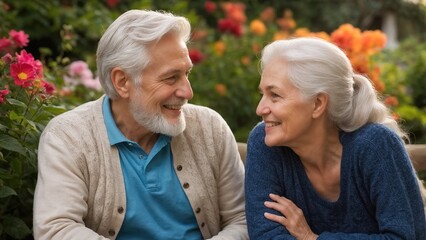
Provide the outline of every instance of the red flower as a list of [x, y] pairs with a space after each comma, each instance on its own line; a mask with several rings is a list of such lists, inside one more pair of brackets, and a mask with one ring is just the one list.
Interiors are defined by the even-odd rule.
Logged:
[[4, 103], [4, 99], [5, 95], [9, 94], [9, 90], [7, 89], [3, 89], [5, 90], [0, 90], [0, 104], [3, 103]]
[[53, 84], [43, 80], [42, 83], [44, 87], [46, 94], [51, 95], [53, 95], [56, 90], [55, 86]]
[[35, 60], [31, 53], [28, 53], [24, 50], [22, 50], [20, 54], [16, 53], [17, 62], [20, 63], [26, 63], [32, 66], [34, 70], [36, 76], [40, 78], [43, 78], [43, 67], [42, 63], [38, 60]]
[[204, 7], [207, 13], [213, 13], [216, 9], [217, 7], [215, 3], [211, 1], [207, 0], [204, 5]]
[[120, 1], [121, 0], [107, 0], [106, 3], [107, 1], [107, 5], [111, 8], [115, 7]]
[[218, 27], [220, 32], [228, 32], [238, 37], [239, 37], [242, 35], [243, 29], [241, 25], [237, 22], [236, 22], [231, 19], [225, 18], [227, 19], [220, 19], [218, 22]]
[[20, 63], [19, 62], [11, 64], [10, 69], [10, 75], [14, 78], [14, 82], [17, 86], [21, 86], [24, 88], [31, 86], [32, 82], [36, 77], [37, 76], [32, 65], [27, 63]]
[[199, 50], [195, 49], [191, 49], [190, 51], [189, 49], [189, 56], [193, 64], [197, 64], [203, 61], [204, 57], [204, 56]]
[[15, 46], [20, 47], [22, 47], [27, 46], [27, 45], [29, 41], [29, 36], [22, 31], [11, 30], [10, 32], [9, 30], [9, 35], [13, 42]]

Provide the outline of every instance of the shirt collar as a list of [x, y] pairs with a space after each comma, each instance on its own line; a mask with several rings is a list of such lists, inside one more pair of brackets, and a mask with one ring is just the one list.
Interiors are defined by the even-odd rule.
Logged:
[[[105, 126], [106, 124], [107, 133], [110, 143], [110, 145], [114, 145], [123, 142], [134, 142], [125, 137], [124, 135], [119, 129], [116, 124], [112, 115], [110, 102], [108, 96], [105, 96], [102, 107], [104, 118]], [[171, 142], [171, 137], [163, 134], [160, 134], [160, 135], [157, 141], [157, 144], [162, 147], [166, 145]]]

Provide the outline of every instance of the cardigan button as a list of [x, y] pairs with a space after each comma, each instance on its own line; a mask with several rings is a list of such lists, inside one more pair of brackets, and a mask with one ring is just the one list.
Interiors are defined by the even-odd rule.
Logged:
[[198, 213], [202, 212], [201, 211], [201, 209], [200, 208], [196, 208], [195, 212]]
[[115, 231], [112, 229], [111, 228], [108, 232], [108, 233], [110, 236], [114, 236], [115, 235]]
[[181, 171], [183, 169], [182, 165], [178, 165], [177, 168], [178, 171]]
[[119, 206], [117, 210], [119, 214], [122, 214], [124, 211], [124, 209], [121, 205], [120, 208]]
[[203, 221], [201, 224], [202, 229], [205, 225], [205, 223]]
[[184, 183], [183, 186], [185, 189], [189, 188], [189, 183]]

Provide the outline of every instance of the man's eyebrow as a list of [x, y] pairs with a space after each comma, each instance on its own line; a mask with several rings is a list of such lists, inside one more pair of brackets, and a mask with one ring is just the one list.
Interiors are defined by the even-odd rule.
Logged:
[[[163, 73], [162, 73], [158, 76], [163, 77], [170, 75], [177, 74], [182, 72], [182, 70], [178, 69], [171, 69], [167, 70]], [[189, 72], [193, 69], [193, 65], [191, 64], [187, 70], [184, 72]]]

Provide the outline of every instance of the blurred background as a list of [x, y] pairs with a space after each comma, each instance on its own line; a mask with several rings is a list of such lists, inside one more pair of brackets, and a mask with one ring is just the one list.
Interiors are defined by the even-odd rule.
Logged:
[[[426, 144], [426, 1], [402, 0], [254, 0], [229, 1], [213, 0], [170, 0], [166, 1], [130, 0], [0, 0], [0, 109], [0, 239], [31, 239], [32, 199], [37, 170], [36, 163], [38, 138], [46, 123], [53, 117], [83, 103], [100, 97], [102, 93], [96, 73], [95, 55], [97, 43], [103, 32], [114, 19], [129, 9], [162, 9], [187, 17], [192, 25], [192, 37], [188, 46], [194, 66], [190, 79], [194, 92], [192, 103], [208, 106], [219, 112], [229, 124], [237, 140], [245, 143], [251, 129], [261, 119], [254, 114], [260, 96], [258, 92], [260, 50], [273, 40], [304, 36], [316, 36], [334, 43], [344, 50], [350, 59], [355, 70], [368, 76], [384, 101], [391, 108], [393, 115], [409, 133], [411, 144]], [[22, 75], [15, 74], [18, 68], [23, 72], [31, 68], [31, 81], [22, 81]]]

